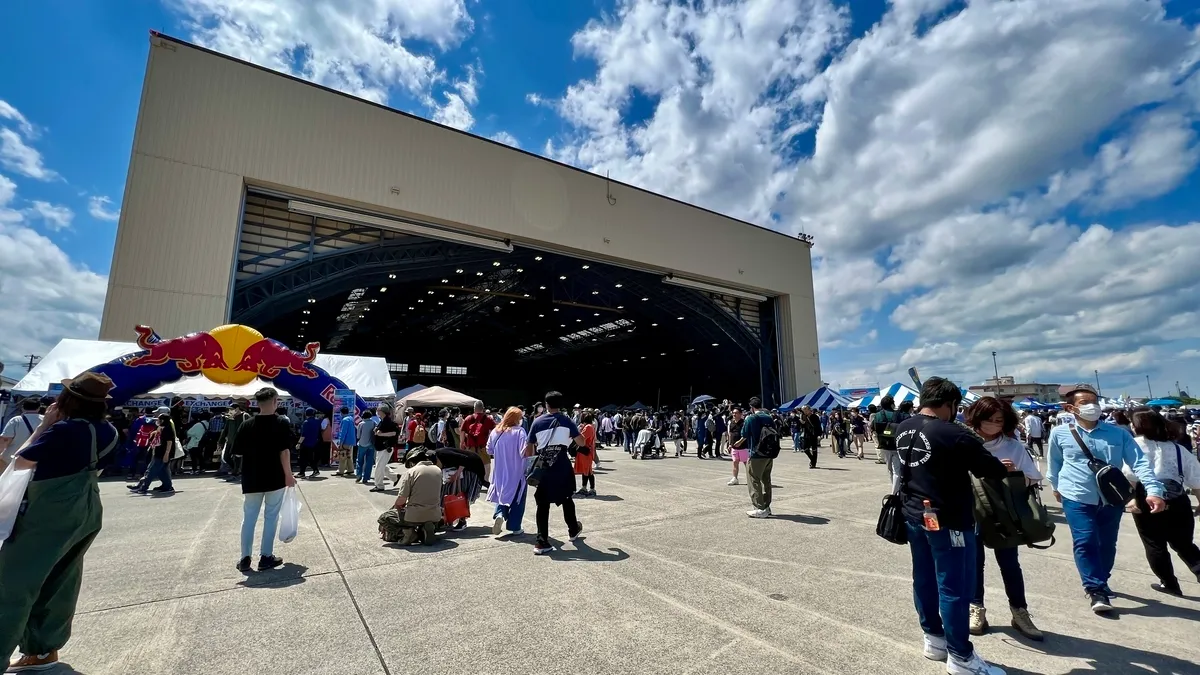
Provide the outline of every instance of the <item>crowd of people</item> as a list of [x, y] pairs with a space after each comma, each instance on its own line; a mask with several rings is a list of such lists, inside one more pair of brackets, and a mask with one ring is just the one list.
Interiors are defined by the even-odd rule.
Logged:
[[[739, 485], [744, 471], [753, 518], [771, 518], [773, 466], [786, 437], [815, 469], [823, 438], [839, 458], [866, 458], [873, 442], [875, 461], [886, 465], [891, 490], [902, 501], [913, 575], [914, 600], [927, 657], [947, 662], [947, 672], [998, 675], [1003, 671], [980, 658], [969, 640], [990, 628], [984, 603], [985, 545], [976, 528], [972, 480], [1018, 476], [1033, 491], [1045, 486], [1060, 505], [1071, 535], [1074, 559], [1090, 610], [1101, 615], [1115, 611], [1110, 583], [1122, 513], [1131, 513], [1159, 592], [1182, 595], [1170, 552], [1200, 581], [1200, 551], [1194, 543], [1194, 513], [1188, 492], [1200, 496], [1200, 464], [1195, 453], [1200, 427], [1188, 411], [1101, 410], [1095, 389], [1085, 384], [1064, 387], [1062, 411], [1018, 413], [1010, 404], [987, 396], [967, 407], [956, 384], [937, 377], [924, 382], [918, 410], [885, 397], [869, 410], [767, 410], [756, 397], [743, 406], [726, 401], [678, 411], [567, 409], [562, 393], [552, 391], [527, 414], [521, 405], [496, 413], [477, 403], [470, 413], [452, 408], [417, 410], [382, 403], [358, 414], [344, 407], [331, 416], [312, 408], [293, 418], [270, 387], [222, 412], [188, 411], [181, 400], [131, 416], [107, 405], [112, 382], [101, 374], [85, 373], [69, 381], [53, 403], [29, 397], [0, 432], [0, 469], [28, 470], [31, 478], [11, 535], [0, 549], [0, 654], [22, 648], [12, 672], [52, 666], [70, 634], [85, 554], [103, 525], [97, 478], [103, 472], [130, 478], [132, 493], [170, 496], [175, 476], [211, 472], [240, 485], [244, 500], [238, 571], [269, 570], [284, 564], [273, 549], [286, 492], [301, 480], [320, 480], [322, 468], [376, 491], [395, 491], [396, 499], [379, 518], [380, 538], [400, 545], [433, 544], [439, 532], [461, 530], [480, 496], [491, 506], [493, 536], [519, 538], [530, 491], [536, 508], [535, 556], [554, 552], [549, 515], [560, 507], [568, 539], [575, 542], [584, 530], [574, 500], [595, 496], [599, 450], [610, 445], [640, 459], [666, 456], [666, 442], [675, 441], [675, 457], [686, 456], [693, 441], [697, 458], [731, 460], [730, 485]], [[993, 548], [1015, 629], [1032, 641], [1045, 638], [1030, 614], [1018, 547]], [[1116, 500], [1099, 476], [1103, 466], [1120, 470], [1129, 486], [1127, 499]], [[262, 525], [256, 566], [252, 555], [260, 516]]]

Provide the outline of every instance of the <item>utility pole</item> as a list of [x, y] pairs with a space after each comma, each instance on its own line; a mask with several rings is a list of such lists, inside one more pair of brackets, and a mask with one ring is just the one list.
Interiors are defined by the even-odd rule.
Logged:
[[1154, 397], [1151, 387], [1150, 379], [1149, 375], [1146, 375], [1146, 378], [1149, 396], [1150, 399], [1153, 399]]
[[38, 355], [31, 354], [29, 355], [23, 355], [30, 360], [28, 362], [26, 365], [27, 372], [30, 372], [33, 368], [40, 360], [42, 356]]
[[1098, 397], [1102, 395], [1099, 377], [1098, 374], [1098, 370], [1094, 370], [1094, 374], [1095, 376], [1097, 393]]
[[1000, 387], [998, 371], [997, 352], [993, 351], [992, 353], [994, 369], [994, 374], [995, 376], [994, 381], [996, 397], [998, 400], [1000, 397]]

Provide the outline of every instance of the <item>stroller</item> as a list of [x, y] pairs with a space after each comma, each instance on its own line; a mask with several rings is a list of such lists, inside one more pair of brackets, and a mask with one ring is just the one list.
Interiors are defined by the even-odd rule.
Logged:
[[665, 447], [657, 430], [651, 428], [643, 430], [649, 435], [644, 440], [639, 432], [638, 442], [635, 446], [632, 455], [633, 459], [642, 459], [661, 458], [665, 456]]

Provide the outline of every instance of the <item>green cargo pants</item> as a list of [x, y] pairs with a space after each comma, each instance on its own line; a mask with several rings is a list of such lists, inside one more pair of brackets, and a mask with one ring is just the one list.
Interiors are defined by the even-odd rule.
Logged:
[[767, 509], [771, 506], [772, 496], [771, 476], [774, 458], [751, 457], [748, 464], [748, 483], [751, 503], [757, 509]]
[[5, 659], [19, 645], [23, 654], [42, 654], [61, 649], [69, 640], [81, 583], [84, 556], [102, 526], [102, 509], [95, 470], [96, 448], [93, 442], [91, 467], [71, 476], [31, 482], [26, 491], [27, 507], [17, 519], [9, 539], [0, 548], [0, 653]]

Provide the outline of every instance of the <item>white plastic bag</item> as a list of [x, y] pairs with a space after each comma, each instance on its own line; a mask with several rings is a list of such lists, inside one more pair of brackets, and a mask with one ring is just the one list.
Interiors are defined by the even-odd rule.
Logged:
[[10, 535], [14, 527], [27, 487], [33, 476], [34, 469], [15, 470], [15, 457], [13, 462], [9, 464], [0, 476], [0, 548]]
[[285, 487], [281, 506], [277, 538], [281, 543], [289, 543], [294, 540], [298, 533], [301, 505], [296, 487]]

